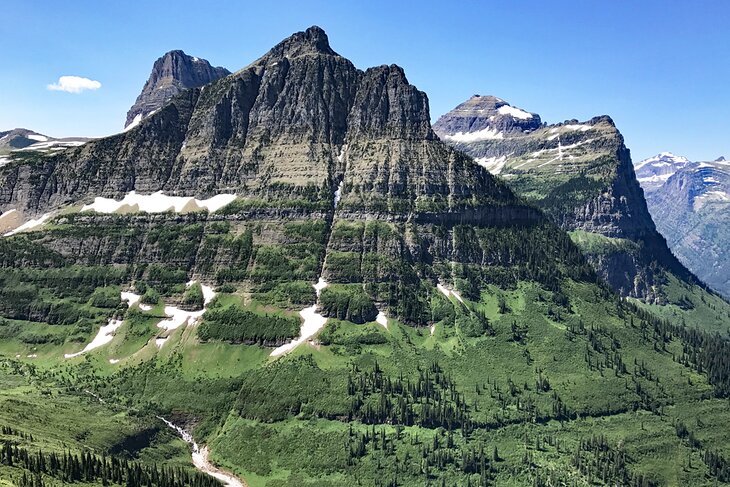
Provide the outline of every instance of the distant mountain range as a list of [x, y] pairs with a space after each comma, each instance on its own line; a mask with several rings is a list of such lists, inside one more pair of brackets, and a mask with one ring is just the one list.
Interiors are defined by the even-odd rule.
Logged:
[[730, 163], [723, 157], [707, 162], [691, 162], [686, 158], [665, 152], [636, 164], [638, 179], [645, 191], [647, 203], [658, 229], [665, 237], [671, 249], [680, 260], [701, 279], [726, 297], [730, 297]]
[[671, 254], [662, 236], [657, 232], [636, 179], [629, 152], [620, 133], [609, 116], [601, 116], [582, 122], [571, 120], [552, 125], [544, 124], [537, 114], [515, 107], [499, 97], [475, 95], [438, 119], [433, 130], [448, 144], [474, 157], [475, 161], [494, 174], [499, 174], [517, 194], [539, 207], [565, 230], [569, 231], [577, 243], [581, 246], [598, 273], [621, 295], [641, 298], [649, 302], [663, 302], [668, 295], [662, 291], [661, 272], [657, 272], [657, 266], [676, 275], [682, 280], [693, 282], [691, 275]]
[[67, 148], [81, 145], [92, 139], [81, 137], [55, 138], [30, 130], [22, 128], [18, 128], [6, 131], [0, 131], [0, 166], [7, 164], [17, 157], [21, 157], [25, 154], [32, 153], [39, 153], [48, 154], [60, 151]]

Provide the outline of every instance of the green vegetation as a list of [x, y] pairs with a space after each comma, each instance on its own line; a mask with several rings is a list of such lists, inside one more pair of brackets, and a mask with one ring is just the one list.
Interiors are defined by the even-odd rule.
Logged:
[[187, 307], [194, 309], [202, 309], [204, 304], [204, 297], [202, 287], [200, 283], [196, 282], [187, 288], [184, 294], [183, 299], [183, 304]]
[[[699, 330], [720, 326], [721, 308], [711, 295], [666, 280], [668, 306], [650, 306], [620, 299], [595, 277], [581, 251], [617, 248], [625, 243], [575, 232], [571, 237], [546, 222], [510, 227], [371, 222], [317, 219], [296, 221], [223, 220], [221, 215], [111, 217], [109, 240], [120, 248], [69, 258], [45, 251], [43, 233], [7, 239], [7, 246], [27, 263], [0, 268], [0, 355], [6, 357], [0, 380], [0, 422], [28, 436], [0, 434], [0, 449], [7, 441], [30, 457], [70, 454], [89, 466], [119, 460], [145, 473], [163, 464], [190, 474], [189, 450], [154, 418], [159, 414], [191, 429], [199, 443], [208, 443], [214, 461], [242, 476], [252, 486], [422, 485], [709, 485], [726, 482], [730, 452], [724, 428], [730, 417], [730, 344], [725, 337]], [[158, 328], [166, 303], [199, 310], [203, 297], [200, 285], [185, 286], [191, 280], [218, 284], [218, 293], [199, 322], [168, 331]], [[282, 357], [270, 357], [271, 348], [300, 334], [300, 309], [316, 304], [330, 320], [315, 338]], [[100, 239], [89, 216], [77, 216], [48, 230], [57, 239]], [[112, 317], [125, 319], [108, 344], [68, 361], [62, 354], [80, 350], [101, 325]], [[153, 309], [120, 303], [119, 292], [133, 287]], [[28, 470], [1, 464], [0, 473], [17, 485]], [[312, 284], [322, 274], [329, 283], [317, 299]], [[140, 256], [124, 264], [108, 265], [109, 257]], [[373, 322], [380, 308], [389, 318], [387, 328]], [[77, 484], [102, 485], [104, 478], [92, 475]], [[43, 485], [58, 485], [59, 478], [44, 472]], [[446, 297], [436, 289], [437, 282], [459, 294]], [[182, 219], [179, 233], [169, 219]]]
[[378, 313], [377, 309], [361, 285], [332, 285], [322, 290], [320, 296], [319, 300], [323, 315], [360, 324], [375, 320]]
[[297, 336], [300, 328], [300, 319], [293, 317], [289, 317], [272, 314], [261, 314], [234, 303], [226, 306], [214, 306], [206, 311], [203, 321], [198, 328], [198, 337], [202, 340], [220, 340], [232, 343], [246, 343], [251, 344], [278, 343]]

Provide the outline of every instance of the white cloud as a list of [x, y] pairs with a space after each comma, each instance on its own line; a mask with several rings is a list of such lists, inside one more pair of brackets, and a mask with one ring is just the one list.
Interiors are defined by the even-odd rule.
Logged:
[[89, 79], [84, 77], [74, 76], [61, 76], [57, 83], [53, 83], [46, 86], [48, 90], [59, 91], [63, 91], [71, 93], [80, 93], [86, 90], [96, 90], [101, 87], [101, 83], [98, 81]]

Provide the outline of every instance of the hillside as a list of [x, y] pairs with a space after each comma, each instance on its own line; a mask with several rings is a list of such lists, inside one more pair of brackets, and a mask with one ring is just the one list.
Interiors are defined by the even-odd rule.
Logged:
[[[249, 66], [203, 87], [183, 91], [132, 130], [59, 153], [12, 162], [0, 169], [0, 218], [14, 217], [0, 243], [0, 422], [2, 443], [32, 451], [85, 453], [85, 477], [68, 477], [81, 486], [109, 483], [109, 469], [88, 467], [104, 461], [135, 461], [110, 482], [146, 485], [134, 472], [163, 465], [181, 469], [164, 480], [150, 472], [148, 482], [161, 487], [171, 476], [184, 485], [208, 485], [193, 474], [184, 440], [197, 441], [192, 460], [203, 471], [213, 462], [230, 485], [268, 486], [421, 485], [712, 485], [730, 480], [730, 447], [723, 429], [730, 416], [730, 344], [697, 321], [684, 328], [619, 297], [599, 278], [572, 236], [513, 191], [475, 160], [442, 143], [431, 128], [427, 95], [409, 83], [402, 68], [389, 64], [362, 71], [332, 49], [323, 30], [315, 27], [291, 35]], [[0, 477], [20, 486], [34, 467], [47, 486], [69, 481], [62, 471], [7, 461], [16, 454], [0, 456]], [[642, 232], [631, 218], [604, 222], [614, 232]], [[175, 440], [167, 422], [186, 432]]]

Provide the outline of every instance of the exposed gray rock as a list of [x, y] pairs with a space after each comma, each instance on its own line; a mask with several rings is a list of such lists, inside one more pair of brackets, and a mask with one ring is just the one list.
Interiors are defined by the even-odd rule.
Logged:
[[125, 123], [125, 128], [134, 123], [137, 117], [137, 123], [154, 111], [159, 109], [182, 90], [200, 87], [230, 74], [228, 70], [222, 67], [213, 67], [207, 60], [187, 55], [181, 50], [174, 50], [165, 54], [154, 63], [152, 71], [140, 94], [128, 112]]
[[[688, 162], [678, 169], [660, 186], [652, 189], [647, 196], [649, 208], [660, 232], [667, 238], [669, 246], [681, 261], [702, 280], [726, 297], [730, 297], [730, 164], [722, 158], [712, 162]], [[643, 185], [653, 181], [645, 181]]]

